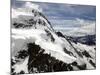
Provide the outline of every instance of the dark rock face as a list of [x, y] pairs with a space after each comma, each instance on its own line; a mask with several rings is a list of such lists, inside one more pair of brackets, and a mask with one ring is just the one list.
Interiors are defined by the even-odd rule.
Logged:
[[74, 56], [72, 52], [69, 51], [65, 48], [63, 49], [65, 53], [71, 55], [69, 56]]
[[51, 40], [53, 43], [55, 40], [55, 39], [51, 33], [47, 30], [45, 30], [47, 34], [48, 38], [49, 36]]
[[[47, 72], [58, 71], [62, 71], [64, 66], [63, 67], [64, 63], [66, 67], [67, 63], [66, 65], [64, 62], [58, 60], [53, 57], [50, 56], [50, 54], [44, 54], [44, 50], [42, 49], [37, 45], [36, 46], [33, 42], [33, 44], [28, 44], [28, 46], [29, 60], [28, 67], [29, 73], [33, 72], [31, 73], [38, 72]], [[35, 70], [32, 68], [37, 68], [37, 71], [33, 71]], [[66, 69], [67, 71], [67, 68]]]
[[[34, 44], [36, 43], [30, 43], [28, 44], [27, 45], [28, 49], [27, 50], [23, 50], [19, 52], [17, 53], [19, 53], [17, 57], [16, 55], [17, 58], [25, 59], [25, 57], [29, 56], [28, 65], [27, 63], [28, 67], [28, 72], [31, 73], [37, 73], [48, 72], [52, 72], [67, 71], [72, 71], [75, 69], [72, 67], [76, 66], [78, 69], [82, 70], [85, 70], [86, 68], [86, 64], [80, 65], [79, 66], [77, 62], [75, 62], [68, 64], [61, 61], [57, 59], [56, 59], [49, 54], [45, 54], [44, 52], [45, 50], [40, 47], [41, 46]], [[12, 70], [12, 75], [16, 75], [16, 73], [15, 73], [13, 68], [12, 68], [11, 72]], [[90, 60], [89, 62], [95, 67], [95, 64]], [[20, 74], [24, 74], [25, 72], [24, 71], [20, 71], [19, 75]], [[14, 64], [14, 63], [12, 60], [12, 67]]]
[[91, 60], [89, 60], [90, 64], [94, 67], [96, 67], [96, 64]]
[[83, 51], [82, 54], [87, 57], [90, 58], [91, 58], [90, 54], [86, 51]]
[[61, 32], [60, 32], [56, 32], [56, 34], [60, 37], [66, 38], [65, 37]]
[[19, 59], [25, 59], [28, 55], [27, 51], [26, 50], [23, 50], [19, 51], [17, 56], [14, 57], [17, 57]]

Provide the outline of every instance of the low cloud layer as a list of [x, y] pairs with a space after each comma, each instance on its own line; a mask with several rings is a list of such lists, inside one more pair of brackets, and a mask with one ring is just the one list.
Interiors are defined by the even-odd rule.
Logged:
[[[80, 19], [81, 20], [70, 20], [66, 20], [67, 22], [63, 25], [54, 26], [54, 28], [58, 31], [60, 31], [65, 32], [63, 33], [69, 36], [79, 36], [92, 35], [96, 34], [95, 29], [96, 31], [96, 25], [95, 21], [88, 21]], [[68, 21], [69, 21], [69, 25], [68, 22]]]

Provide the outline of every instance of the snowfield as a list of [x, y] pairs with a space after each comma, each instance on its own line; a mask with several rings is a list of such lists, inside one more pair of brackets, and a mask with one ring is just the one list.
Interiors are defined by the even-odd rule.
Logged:
[[[21, 39], [25, 41], [28, 40], [31, 44], [31, 42], [35, 42], [36, 44], [42, 46], [40, 47], [47, 50], [45, 52], [49, 54], [52, 54], [50, 55], [56, 57], [56, 58], [68, 63], [70, 63], [76, 60], [76, 58], [68, 55], [64, 52], [62, 47], [60, 43], [64, 42], [57, 38], [56, 39], [56, 41], [54, 43], [50, 41], [47, 41], [45, 39], [47, 36], [44, 38], [41, 37], [41, 35], [46, 35], [46, 32], [42, 31], [44, 30], [34, 29], [12, 29], [12, 39], [17, 39], [15, 40], [20, 39]], [[56, 38], [58, 36], [55, 35]], [[13, 42], [16, 43], [16, 41]], [[49, 38], [47, 39], [49, 40]]]

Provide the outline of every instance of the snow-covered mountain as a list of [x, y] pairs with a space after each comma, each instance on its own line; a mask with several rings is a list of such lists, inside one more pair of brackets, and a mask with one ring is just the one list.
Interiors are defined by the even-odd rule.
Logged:
[[26, 6], [25, 6], [21, 8], [12, 8], [12, 25], [11, 23], [12, 31], [12, 43], [12, 48], [11, 52], [12, 56], [11, 62], [12, 68], [11, 67], [12, 75], [14, 75], [28, 73], [35, 73], [48, 72], [65, 71], [81, 70], [94, 69], [95, 69], [95, 45], [91, 46], [85, 45], [86, 44], [77, 43], [77, 44], [65, 38], [65, 37], [62, 33], [58, 34], [56, 33], [51, 24], [42, 12], [42, 10], [38, 6], [33, 4], [27, 3]]

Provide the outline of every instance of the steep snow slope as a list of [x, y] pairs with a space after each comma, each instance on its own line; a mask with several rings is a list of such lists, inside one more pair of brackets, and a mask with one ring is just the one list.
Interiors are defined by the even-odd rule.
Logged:
[[25, 73], [29, 73], [46, 72], [63, 71], [75, 70], [94, 69], [95, 67], [95, 49], [94, 51], [95, 45], [94, 47], [90, 47], [86, 45], [80, 44], [76, 44], [67, 39], [63, 36], [58, 36], [57, 32], [56, 34], [50, 23], [47, 19], [42, 13], [42, 11], [38, 6], [33, 4], [27, 3], [24, 7], [20, 8], [12, 8], [12, 26], [11, 24], [12, 30], [12, 54], [12, 75], [15, 75], [21, 73], [21, 74]]

